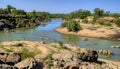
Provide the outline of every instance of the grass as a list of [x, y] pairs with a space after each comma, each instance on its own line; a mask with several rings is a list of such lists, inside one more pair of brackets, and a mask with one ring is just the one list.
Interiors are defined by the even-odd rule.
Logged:
[[53, 66], [52, 55], [53, 54], [49, 54], [45, 60], [45, 64], [46, 64], [48, 69], [52, 68], [50, 67]]
[[32, 58], [38, 54], [42, 53], [41, 52], [40, 50], [30, 51], [26, 48], [24, 48], [20, 51], [18, 52], [21, 53], [22, 60], [27, 58], [32, 57]]
[[63, 43], [62, 41], [58, 41], [58, 43], [61, 49], [66, 49], [66, 48]]
[[0, 48], [4, 50], [6, 52], [14, 52], [14, 50], [12, 49], [8, 49], [4, 47], [4, 46], [0, 44]]

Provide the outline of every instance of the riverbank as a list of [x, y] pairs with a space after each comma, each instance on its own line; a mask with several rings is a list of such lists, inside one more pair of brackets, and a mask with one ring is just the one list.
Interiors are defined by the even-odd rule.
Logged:
[[82, 30], [81, 30], [77, 32], [72, 32], [67, 30], [69, 29], [65, 28], [60, 27], [55, 29], [55, 31], [63, 34], [69, 34], [81, 36], [91, 37], [105, 39], [109, 39], [112, 40], [110, 39], [115, 40], [120, 40], [120, 39], [119, 35], [120, 37], [119, 31], [120, 33], [120, 28], [116, 27], [118, 28], [108, 27], [107, 27], [99, 25], [85, 24], [81, 24]]
[[[79, 65], [82, 69], [91, 67], [91, 69], [94, 69], [97, 67], [97, 68], [102, 69], [102, 67], [107, 66], [110, 68], [115, 68], [120, 67], [120, 62], [113, 61], [102, 59], [98, 59], [97, 61], [94, 59], [97, 59], [97, 56], [94, 55], [97, 55], [94, 50], [90, 49], [81, 48], [76, 46], [72, 46], [69, 44], [64, 44], [63, 46], [59, 46], [62, 44], [57, 43], [45, 44], [44, 42], [40, 42], [24, 41], [8, 41], [4, 42], [1, 42], [0, 45], [0, 52], [2, 53], [6, 52], [10, 53], [15, 52], [23, 54], [25, 54], [21, 56], [27, 56], [23, 58], [25, 59], [23, 59], [19, 62], [15, 63], [16, 64], [12, 66], [15, 66], [19, 68], [27, 66], [27, 65], [29, 66], [34, 64], [30, 63], [28, 62], [34, 61], [30, 59], [32, 58], [36, 60], [35, 64], [36, 66], [36, 62], [38, 62], [42, 63], [44, 68], [48, 66], [53, 67], [53, 68], [57, 65], [56, 62], [59, 62], [59, 64], [63, 64], [63, 65], [63, 67], [69, 66], [70, 67], [75, 67], [79, 66], [76, 64], [80, 63], [80, 65]], [[91, 55], [91, 58], [96, 58], [91, 60], [93, 61], [87, 59], [86, 61], [84, 57], [85, 62], [84, 60], [83, 62], [83, 58], [81, 59], [74, 56], [79, 56], [80, 58], [80, 53], [81, 53], [83, 52], [89, 57], [91, 52], [91, 54], [93, 53], [95, 54]], [[2, 57], [6, 55], [0, 55], [0, 57], [4, 58], [5, 57]], [[69, 63], [71, 64], [67, 65], [64, 64], [65, 63]], [[2, 62], [3, 60], [4, 59], [0, 59]], [[9, 58], [12, 60], [15, 60], [11, 58]], [[63, 62], [62, 63], [62, 59], [64, 61], [64, 63]], [[62, 66], [58, 66], [56, 67], [60, 67]], [[70, 59], [72, 58], [73, 60]], [[35, 68], [38, 69], [40, 68]], [[77, 63], [76, 61], [77, 59]], [[86, 65], [87, 63], [87, 67]], [[31, 55], [33, 56], [30, 56]], [[61, 55], [63, 56], [60, 56]], [[31, 60], [28, 60], [29, 59]], [[79, 61], [81, 62], [78, 62]], [[93, 68], [92, 67], [93, 65]]]
[[11, 29], [20, 28], [27, 27], [25, 28], [35, 27], [42, 24], [43, 22], [47, 22], [51, 20], [50, 19], [48, 20], [40, 16], [33, 16], [37, 19], [32, 20], [32, 16], [31, 18], [28, 18], [28, 15], [14, 15], [10, 14], [12, 15], [8, 14], [0, 14], [0, 31], [6, 31], [7, 32], [11, 30]]

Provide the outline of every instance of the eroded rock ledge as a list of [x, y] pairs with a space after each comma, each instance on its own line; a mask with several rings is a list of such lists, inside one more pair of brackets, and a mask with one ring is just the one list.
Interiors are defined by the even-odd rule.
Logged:
[[[4, 51], [0, 53], [0, 69], [118, 69], [120, 68], [119, 64], [120, 64], [119, 62], [116, 64], [111, 61], [111, 63], [108, 59], [108, 61], [102, 60], [103, 61], [99, 60], [98, 59], [98, 52], [94, 50], [90, 49], [82, 48], [75, 46], [69, 45], [71, 44], [66, 44], [62, 46], [61, 46], [58, 44], [54, 43], [48, 44], [44, 44], [40, 42], [23, 41], [13, 41], [9, 42], [2, 42], [1, 45], [3, 45], [2, 49], [4, 46], [15, 49], [19, 48], [21, 51], [21, 49], [26, 47], [29, 48], [27, 49], [31, 51], [40, 50], [41, 52], [41, 53], [34, 55], [36, 56], [25, 58], [27, 59], [20, 60], [22, 59], [22, 55], [21, 54], [23, 53], [18, 53], [16, 49], [15, 51], [14, 49], [14, 52], [6, 52]], [[19, 43], [23, 43], [23, 46], [21, 45], [17, 47], [16, 45]], [[36, 49], [33, 48], [36, 46]], [[28, 53], [31, 54], [33, 53]], [[16, 51], [17, 53], [15, 53]], [[32, 50], [33, 49], [35, 50]]]

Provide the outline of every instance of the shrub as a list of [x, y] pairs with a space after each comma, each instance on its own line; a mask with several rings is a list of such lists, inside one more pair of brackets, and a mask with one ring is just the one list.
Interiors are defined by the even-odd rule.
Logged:
[[73, 20], [69, 21], [64, 23], [62, 23], [61, 27], [68, 27], [66, 28], [70, 31], [76, 32], [82, 29], [80, 25], [80, 24]]
[[117, 19], [115, 22], [115, 23], [119, 28], [120, 26], [120, 19]]
[[22, 60], [27, 58], [36, 56], [36, 55], [41, 53], [41, 51], [40, 50], [30, 51], [26, 48], [24, 48], [20, 51], [19, 51], [21, 54]]
[[58, 43], [61, 49], [66, 49], [66, 47], [64, 46], [62, 41], [58, 41]]
[[111, 23], [105, 23], [105, 26], [111, 26]]
[[86, 18], [81, 21], [87, 24], [88, 23], [88, 19]]
[[98, 22], [97, 23], [101, 25], [105, 25], [105, 23], [100, 21]]
[[61, 24], [61, 28], [62, 26], [63, 28], [67, 26], [68, 22], [65, 22]]

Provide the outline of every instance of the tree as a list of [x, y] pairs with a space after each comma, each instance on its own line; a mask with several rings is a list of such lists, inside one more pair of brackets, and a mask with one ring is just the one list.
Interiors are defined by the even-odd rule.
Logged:
[[10, 5], [7, 5], [6, 9], [5, 10], [7, 14], [11, 14], [11, 10], [14, 8]]
[[5, 12], [3, 8], [0, 8], [0, 14], [4, 14]]
[[34, 9], [32, 12], [32, 16], [36, 16], [36, 11]]
[[115, 23], [119, 28], [120, 26], [120, 19], [117, 19], [115, 22]]
[[62, 23], [61, 27], [65, 27], [70, 31], [76, 32], [82, 29], [80, 25], [80, 24], [73, 20], [70, 20], [70, 21], [63, 23]]
[[17, 15], [17, 12], [16, 8], [13, 8], [11, 12], [11, 14], [16, 15]]
[[100, 17], [103, 16], [104, 10], [102, 10], [99, 8], [95, 8], [94, 11], [94, 16]]

